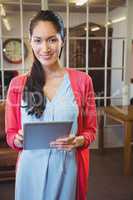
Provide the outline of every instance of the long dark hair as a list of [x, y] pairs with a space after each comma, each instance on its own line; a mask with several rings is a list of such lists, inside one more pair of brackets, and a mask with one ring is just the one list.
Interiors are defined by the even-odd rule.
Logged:
[[[27, 111], [29, 115], [31, 115], [35, 114], [35, 115], [38, 119], [42, 115], [46, 105], [46, 98], [44, 95], [43, 88], [45, 84], [45, 75], [44, 70], [41, 64], [34, 54], [34, 51], [33, 54], [34, 60], [32, 66], [31, 71], [27, 79], [24, 89], [23, 95], [23, 99], [26, 103]], [[47, 21], [52, 22], [52, 23], [57, 31], [60, 35], [63, 42], [64, 42], [64, 25], [63, 21], [61, 17], [50, 10], [40, 10], [31, 20], [29, 26], [30, 37], [32, 36], [34, 28], [38, 23], [40, 21]], [[62, 48], [59, 56], [60, 58], [62, 50]]]

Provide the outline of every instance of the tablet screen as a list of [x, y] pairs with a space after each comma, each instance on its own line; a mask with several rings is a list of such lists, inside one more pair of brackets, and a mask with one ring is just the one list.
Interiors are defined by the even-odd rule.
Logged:
[[50, 148], [50, 142], [54, 141], [59, 138], [66, 137], [68, 137], [71, 130], [72, 124], [73, 122], [69, 121], [71, 122], [66, 121], [68, 122], [37, 122], [25, 123], [24, 126], [24, 140], [23, 147], [25, 150], [40, 149], [45, 149]]

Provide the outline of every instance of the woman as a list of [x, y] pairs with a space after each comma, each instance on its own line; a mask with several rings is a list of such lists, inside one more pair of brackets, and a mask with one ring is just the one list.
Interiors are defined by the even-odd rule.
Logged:
[[[29, 29], [30, 33], [30, 41], [34, 57], [34, 61], [30, 73], [18, 76], [11, 81], [7, 96], [6, 111], [6, 124], [7, 142], [12, 148], [20, 152], [17, 167], [16, 177], [15, 198], [17, 200], [48, 200], [86, 200], [87, 189], [89, 162], [89, 153], [88, 146], [95, 140], [96, 126], [96, 114], [92, 81], [90, 77], [84, 73], [75, 70], [67, 69], [61, 66], [59, 59], [64, 43], [64, 27], [63, 22], [60, 16], [49, 10], [46, 11], [41, 11], [31, 20]], [[52, 148], [39, 150], [23, 150], [23, 125], [25, 122], [44, 121], [71, 121], [72, 119], [73, 123], [69, 137], [62, 139], [61, 138], [51, 143]]]

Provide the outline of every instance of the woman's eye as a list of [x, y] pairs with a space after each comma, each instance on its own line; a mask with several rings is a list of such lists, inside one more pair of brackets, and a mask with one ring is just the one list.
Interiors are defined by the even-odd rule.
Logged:
[[53, 43], [57, 42], [57, 39], [56, 38], [52, 38], [48, 40], [49, 43]]
[[39, 39], [35, 39], [34, 42], [36, 43], [40, 43], [42, 41]]

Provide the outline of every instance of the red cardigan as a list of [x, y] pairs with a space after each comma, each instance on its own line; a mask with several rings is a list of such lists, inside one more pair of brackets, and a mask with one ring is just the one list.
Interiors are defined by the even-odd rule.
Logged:
[[[89, 75], [84, 74], [86, 73], [81, 72], [71, 69], [66, 69], [69, 75], [70, 80], [74, 95], [79, 108], [78, 125], [78, 135], [83, 135], [85, 139], [85, 142], [83, 147], [77, 148], [77, 152], [76, 155], [78, 172], [77, 173], [77, 185], [76, 200], [86, 200], [88, 184], [89, 166], [89, 150], [88, 146], [95, 140], [96, 134], [96, 127], [97, 123], [96, 116], [96, 112], [93, 87], [92, 81]], [[16, 147], [13, 142], [15, 134], [17, 134], [19, 129], [21, 129], [21, 119], [20, 106], [21, 98], [23, 90], [27, 77], [27, 75], [20, 75], [14, 78], [13, 78], [10, 84], [7, 96], [6, 105], [5, 121], [7, 143], [9, 144], [9, 146], [18, 151], [21, 151], [22, 149]]]

